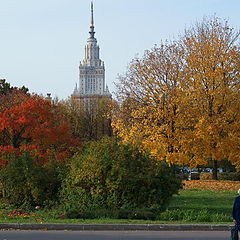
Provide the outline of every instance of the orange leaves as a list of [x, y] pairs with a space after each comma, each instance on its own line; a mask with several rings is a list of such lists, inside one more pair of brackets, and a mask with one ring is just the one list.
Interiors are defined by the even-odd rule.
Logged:
[[[15, 106], [12, 107], [0, 113], [1, 129], [8, 129], [10, 133], [11, 132], [17, 132], [22, 134], [26, 134], [30, 129], [31, 132], [33, 128], [35, 128], [38, 122], [38, 114], [39, 116], [38, 108], [37, 104], [40, 104], [37, 99], [35, 100], [30, 98], [24, 102], [19, 105]], [[40, 106], [44, 108], [44, 105]]]
[[29, 145], [23, 144], [25, 145], [21, 145], [19, 148], [15, 148], [12, 146], [0, 146], [0, 166], [4, 166], [8, 164], [9, 160], [8, 160], [11, 155], [17, 156], [21, 156], [25, 151], [29, 152], [30, 154], [35, 160], [37, 165], [42, 165], [49, 161], [49, 160], [51, 156], [51, 151], [48, 149], [41, 149], [40, 146], [34, 145], [35, 144], [30, 145], [29, 143]]
[[9, 163], [8, 162], [7, 156], [10, 154], [14, 154], [16, 153], [16, 149], [12, 146], [0, 146], [0, 167], [5, 166]]
[[[36, 157], [38, 164], [43, 164], [50, 160], [51, 155], [55, 155], [56, 158], [62, 161], [69, 156], [69, 152], [68, 148], [72, 146], [71, 144], [77, 145], [80, 142], [75, 140], [71, 133], [71, 126], [57, 108], [48, 101], [37, 96], [31, 96], [24, 101], [17, 105], [12, 106], [4, 111], [0, 112], [0, 133], [5, 134], [9, 140], [12, 147], [3, 147], [0, 150], [5, 155], [10, 152], [11, 148], [16, 150], [15, 153], [20, 153], [24, 151], [29, 151], [32, 156]], [[2, 145], [8, 145], [3, 142], [1, 142]]]
[[238, 181], [219, 180], [193, 180], [189, 181], [184, 181], [183, 183], [184, 189], [198, 189], [215, 190], [235, 190], [233, 191], [240, 189], [240, 182]]
[[33, 213], [29, 213], [25, 211], [21, 210], [14, 210], [10, 212], [7, 216], [12, 217], [18, 217], [25, 218], [35, 216], [35, 214]]
[[[65, 123], [62, 119], [62, 116], [54, 112], [54, 108], [49, 102], [37, 97], [33, 97], [17, 106], [15, 106], [1, 113], [0, 114], [1, 125], [1, 129], [6, 129], [10, 132], [16, 135], [12, 137], [18, 136], [23, 139], [30, 139], [34, 144], [43, 143], [42, 139], [52, 139], [56, 136], [55, 140], [59, 140], [59, 136], [64, 137], [69, 130]], [[22, 144], [19, 142], [15, 144], [15, 147], [18, 147]], [[49, 141], [52, 143], [54, 141]]]
[[141, 146], [160, 160], [165, 160], [171, 163], [194, 166], [207, 164], [208, 160], [220, 160], [227, 158], [233, 163], [240, 168], [240, 134], [240, 98], [239, 67], [240, 51], [236, 44], [239, 35], [227, 26], [227, 22], [221, 22], [219, 18], [214, 17], [209, 19], [204, 19], [202, 23], [198, 23], [186, 32], [182, 39], [173, 43], [166, 43], [147, 52], [141, 59], [137, 58], [133, 60], [127, 74], [119, 79], [118, 90], [118, 96], [121, 101], [120, 107], [113, 120], [113, 126], [116, 134], [126, 142]]

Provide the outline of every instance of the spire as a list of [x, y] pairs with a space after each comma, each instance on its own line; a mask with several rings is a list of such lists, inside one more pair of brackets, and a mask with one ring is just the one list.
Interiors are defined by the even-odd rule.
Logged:
[[73, 94], [77, 95], [78, 92], [77, 83], [76, 83], [73, 93]]
[[93, 11], [93, 2], [91, 2], [91, 26], [94, 26], [94, 22]]
[[94, 28], [94, 24], [93, 9], [93, 3], [91, 0], [91, 19], [90, 30], [89, 35], [90, 33], [90, 38], [94, 38], [94, 33], [95, 35]]

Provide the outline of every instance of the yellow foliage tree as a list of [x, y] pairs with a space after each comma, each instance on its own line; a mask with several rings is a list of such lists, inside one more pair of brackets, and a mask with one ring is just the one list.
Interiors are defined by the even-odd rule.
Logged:
[[179, 119], [179, 100], [181, 95], [180, 82], [182, 76], [183, 60], [183, 51], [174, 43], [169, 44], [163, 44], [159, 47], [155, 47], [150, 51], [146, 51], [142, 59], [137, 58], [133, 60], [126, 75], [120, 78], [120, 82], [118, 86], [118, 98], [122, 103], [119, 110], [116, 113], [113, 120], [113, 126], [116, 134], [123, 139], [123, 141], [137, 145], [149, 151], [151, 155], [161, 160], [165, 160], [171, 163], [179, 163], [183, 164], [186, 160], [180, 150], [181, 146], [179, 139], [180, 130], [178, 125]]
[[217, 161], [227, 158], [236, 165], [240, 166], [239, 150], [240, 142], [239, 134], [240, 120], [240, 70], [239, 66], [240, 56], [239, 46], [237, 44], [239, 33], [234, 32], [229, 26], [227, 22], [222, 22], [216, 16], [210, 19], [206, 19], [201, 23], [196, 24], [193, 28], [187, 31], [181, 43], [184, 50], [184, 61], [186, 65], [184, 69], [184, 77], [182, 85], [184, 91], [185, 115], [182, 125], [186, 119], [189, 119], [190, 131], [186, 131], [184, 135], [185, 139], [185, 146], [193, 155], [195, 159], [210, 159], [213, 163], [213, 177], [217, 179]]
[[214, 177], [216, 178], [217, 161], [226, 158], [232, 161], [235, 165], [240, 166], [239, 152], [240, 102], [240, 91], [239, 64], [240, 54], [239, 47], [236, 43], [240, 33], [235, 33], [233, 29], [229, 27], [227, 22], [222, 23], [220, 19], [214, 17], [209, 19], [204, 19], [202, 23], [198, 23], [190, 29], [186, 31], [184, 36], [179, 41], [172, 43], [167, 43], [146, 52], [143, 58], [133, 60], [126, 75], [121, 77], [118, 86], [118, 96], [121, 103], [120, 108], [114, 116], [113, 126], [116, 134], [121, 137], [124, 141], [139, 145], [161, 160], [166, 160], [170, 163], [183, 164], [194, 166], [206, 164], [208, 159], [212, 159], [214, 166]]

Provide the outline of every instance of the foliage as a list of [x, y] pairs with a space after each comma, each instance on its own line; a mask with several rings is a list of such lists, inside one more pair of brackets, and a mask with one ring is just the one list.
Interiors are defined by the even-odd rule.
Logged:
[[165, 160], [170, 163], [193, 166], [205, 165], [212, 160], [214, 177], [216, 178], [217, 161], [227, 159], [235, 165], [240, 167], [239, 154], [240, 96], [240, 67], [239, 63], [240, 51], [237, 41], [240, 33], [236, 32], [225, 22], [216, 17], [212, 17], [197, 24], [185, 32], [181, 39], [172, 43], [167, 42], [146, 52], [141, 59], [137, 58], [133, 60], [125, 76], [120, 77], [117, 92], [121, 105], [113, 120], [113, 126], [116, 134], [126, 143], [134, 144], [150, 151], [152, 156], [156, 156], [160, 160]]
[[178, 87], [183, 63], [181, 59], [182, 54], [181, 49], [174, 43], [169, 44], [162, 44], [158, 47], [154, 47], [151, 51], [146, 51], [142, 59], [137, 58], [133, 60], [126, 75], [121, 77], [118, 87], [118, 98], [122, 103], [119, 110], [116, 113], [113, 119], [113, 126], [116, 134], [123, 139], [123, 142], [141, 146], [149, 151], [151, 155], [161, 160], [165, 160], [170, 163], [185, 163], [184, 156], [180, 151], [181, 145], [179, 141], [179, 137], [181, 133], [178, 125], [180, 111], [178, 105], [181, 93]]
[[28, 92], [28, 88], [27, 88], [24, 86], [20, 87], [22, 88], [12, 87], [9, 82], [8, 84], [5, 79], [0, 79], [0, 96], [7, 95], [10, 93], [14, 92], [15, 91], [20, 91], [25, 94], [29, 93]]
[[63, 161], [71, 155], [70, 147], [79, 145], [79, 142], [72, 135], [70, 125], [64, 116], [58, 111], [57, 107], [53, 105], [48, 101], [37, 96], [29, 96], [26, 100], [15, 106], [10, 107], [4, 111], [0, 112], [0, 133], [2, 133], [2, 138], [0, 144], [1, 165], [4, 165], [3, 161], [7, 162], [5, 157], [10, 152], [14, 152], [18, 153], [22, 150], [29, 150], [33, 156], [38, 155], [39, 164], [44, 164], [49, 161], [52, 153], [54, 153], [56, 159]]
[[17, 89], [2, 81], [0, 86], [3, 92], [0, 96], [1, 103], [0, 110], [0, 170], [1, 172], [0, 181], [4, 199], [17, 206], [24, 205], [30, 206], [39, 205], [50, 205], [57, 200], [58, 192], [62, 182], [63, 172], [66, 172], [65, 162], [72, 154], [75, 150], [75, 147], [79, 146], [79, 140], [73, 137], [70, 124], [61, 112], [57, 106], [39, 96], [27, 94], [26, 88]]
[[116, 139], [110, 138], [105, 138], [97, 142], [92, 142], [88, 144], [82, 154], [75, 155], [71, 163], [69, 175], [66, 180], [62, 195], [63, 204], [66, 212], [77, 212], [78, 216], [86, 216], [86, 212], [90, 210], [108, 209], [120, 217], [122, 211], [127, 211], [127, 215], [137, 209], [150, 209], [147, 211], [156, 210], [161, 210], [165, 209], [174, 193], [177, 193], [181, 185], [180, 180], [176, 178], [172, 169], [163, 162], [159, 163], [155, 159], [149, 158], [146, 154], [142, 153], [137, 149], [128, 145], [122, 145]]
[[240, 183], [239, 181], [221, 180], [193, 180], [189, 181], [184, 181], [183, 183], [184, 189], [197, 189], [214, 190], [228, 190], [232, 191], [240, 189]]
[[219, 180], [227, 180], [236, 181], [240, 181], [240, 172], [222, 172], [224, 173], [220, 173], [219, 176]]
[[200, 175], [200, 180], [212, 180], [212, 173], [208, 172], [201, 172]]
[[88, 141], [91, 140], [96, 140], [101, 138], [104, 136], [112, 136], [111, 120], [110, 115], [113, 107], [113, 103], [111, 99], [105, 98], [96, 99], [91, 101], [88, 108], [81, 102], [77, 100], [71, 99], [64, 101], [59, 102], [58, 105], [62, 110], [62, 112], [71, 123], [72, 131], [74, 135], [82, 140]]
[[53, 161], [44, 167], [37, 164], [36, 165], [37, 159], [32, 157], [29, 152], [25, 151], [22, 155], [18, 157], [14, 155], [9, 159], [9, 164], [0, 170], [0, 180], [2, 187], [3, 195], [3, 199], [7, 200], [10, 204], [14, 204], [16, 206], [23, 206], [21, 205], [29, 206], [44, 205], [48, 204], [57, 200], [58, 192], [61, 185], [62, 180], [63, 176], [63, 171], [67, 171], [63, 164]]
[[186, 106], [184, 115], [188, 120], [190, 127], [184, 136], [185, 145], [187, 150], [194, 154], [194, 158], [198, 161], [198, 159], [209, 159], [214, 162], [213, 169], [214, 177], [216, 178], [217, 161], [227, 158], [236, 165], [239, 163], [239, 136], [237, 133], [239, 129], [240, 116], [239, 112], [240, 108], [240, 88], [239, 79], [240, 75], [239, 62], [240, 53], [237, 41], [240, 33], [236, 33], [226, 22], [222, 22], [216, 16], [211, 19], [206, 19], [201, 23], [196, 24], [193, 28], [187, 31], [181, 43], [184, 50], [184, 59], [186, 62], [186, 66], [184, 70], [184, 82], [183, 86], [185, 99]]
[[13, 87], [8, 83], [7, 83], [5, 79], [0, 79], [0, 101], [1, 103], [0, 108], [0, 112], [5, 111], [5, 110], [18, 105], [27, 100], [30, 96], [30, 95], [27, 88], [23, 86], [22, 88]]
[[[141, 210], [142, 219], [149, 219], [147, 220], [125, 219], [108, 218], [113, 214], [111, 210], [102, 211], [102, 218], [88, 219], [67, 219], [65, 214], [61, 214], [60, 209], [52, 208], [41, 208], [37, 210], [30, 209], [26, 210], [18, 209], [10, 205], [0, 202], [0, 222], [17, 223], [27, 222], [30, 223], [60, 223], [102, 224], [107, 224], [140, 223], [145, 224], [168, 223], [210, 223], [232, 223], [231, 214], [233, 201], [236, 194], [236, 192], [219, 190], [206, 190], [186, 189], [180, 191], [178, 195], [174, 195], [167, 210], [161, 213], [157, 216], [157, 220], [148, 220], [152, 218], [149, 215], [149, 209]], [[98, 216], [93, 208], [90, 214]], [[132, 214], [139, 213], [138, 209], [136, 212], [132, 212]], [[125, 214], [129, 214], [130, 212], [125, 211]]]

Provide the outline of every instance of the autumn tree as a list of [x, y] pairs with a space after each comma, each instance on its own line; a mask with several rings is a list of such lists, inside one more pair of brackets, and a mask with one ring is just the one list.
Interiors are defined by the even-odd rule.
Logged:
[[5, 110], [13, 106], [15, 106], [19, 104], [24, 101], [30, 97], [30, 95], [28, 92], [28, 88], [27, 88], [24, 86], [20, 88], [14, 87], [10, 85], [11, 84], [5, 81], [7, 80], [3, 79], [0, 79], [0, 112]]
[[188, 119], [189, 129], [185, 134], [185, 147], [193, 154], [193, 158], [196, 163], [201, 162], [208, 159], [213, 162], [213, 173], [215, 180], [217, 177], [217, 161], [227, 158], [236, 165], [240, 166], [239, 149], [240, 99], [240, 70], [239, 66], [240, 52], [238, 40], [239, 40], [239, 32], [235, 32], [229, 25], [228, 22], [223, 22], [216, 17], [208, 19], [204, 19], [203, 22], [197, 24], [190, 29], [186, 31], [181, 43], [184, 53], [184, 61], [186, 65], [184, 69], [184, 80], [182, 86], [184, 90], [184, 102], [186, 103], [185, 112], [185, 117], [182, 124]]
[[[29, 99], [30, 95], [27, 88], [23, 86], [24, 87], [19, 88], [11, 86], [5, 79], [0, 79], [0, 112], [2, 112], [14, 106], [16, 106], [25, 101], [28, 99]], [[7, 132], [8, 131], [4, 130], [0, 132], [0, 145], [8, 145], [8, 141]]]
[[214, 177], [216, 178], [217, 161], [227, 158], [237, 166], [240, 166], [239, 155], [240, 98], [239, 85], [239, 64], [240, 54], [238, 42], [239, 35], [228, 24], [215, 17], [213, 17], [197, 24], [185, 32], [184, 36], [173, 44], [167, 43], [146, 52], [142, 58], [133, 60], [125, 76], [120, 77], [117, 93], [121, 104], [120, 109], [115, 115], [113, 124], [116, 134], [122, 138], [124, 142], [140, 145], [149, 151], [160, 160], [166, 160], [170, 163], [185, 164], [192, 166], [205, 165], [209, 159], [214, 162]]
[[179, 99], [181, 96], [180, 81], [182, 74], [183, 65], [182, 58], [182, 52], [176, 43], [167, 43], [148, 51], [146, 51], [144, 57], [134, 59], [131, 63], [128, 71], [125, 76], [120, 77], [120, 83], [117, 85], [118, 89], [118, 99], [121, 104], [119, 111], [116, 111], [113, 122], [113, 126], [116, 134], [123, 139], [124, 142], [133, 144], [144, 148], [151, 152], [151, 154], [161, 160], [165, 160], [170, 163], [176, 163], [184, 160], [180, 150], [181, 146], [178, 137], [180, 135], [178, 124], [180, 116], [179, 105]]
[[68, 99], [68, 100], [57, 103], [62, 110], [62, 112], [71, 123], [73, 135], [85, 141], [92, 140], [96, 140], [101, 138], [104, 136], [112, 136], [111, 119], [111, 114], [113, 103], [111, 99], [105, 98], [100, 99], [92, 100], [90, 105], [87, 107], [80, 101], [72, 99]]
[[38, 205], [45, 206], [51, 204], [58, 199], [58, 192], [62, 184], [62, 181], [67, 171], [66, 159], [67, 161], [79, 147], [79, 139], [76, 139], [72, 134], [70, 123], [61, 112], [58, 106], [36, 95], [30, 95], [25, 87], [21, 88], [12, 87], [3, 80], [0, 83], [0, 177], [1, 191], [3, 191], [3, 199], [8, 202], [18, 207], [23, 205], [26, 206], [34, 206]]
[[48, 101], [37, 96], [30, 96], [27, 100], [16, 106], [11, 107], [0, 113], [0, 132], [4, 132], [6, 137], [5, 138], [6, 142], [2, 143], [1, 150], [11, 150], [15, 149], [17, 151], [26, 150], [35, 153], [38, 157], [43, 154], [42, 161], [46, 162], [52, 153], [53, 151], [56, 158], [63, 161], [68, 153], [68, 148], [72, 146], [71, 144], [75, 144], [69, 123], [63, 115], [59, 112], [57, 108]]

